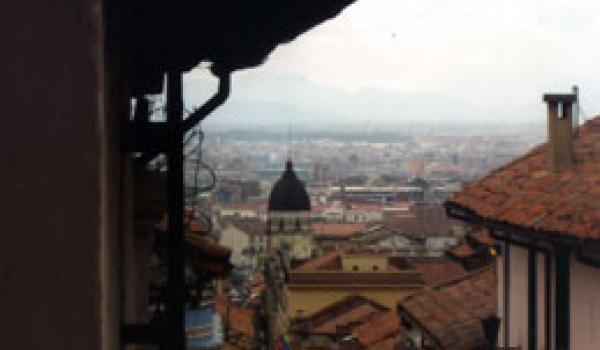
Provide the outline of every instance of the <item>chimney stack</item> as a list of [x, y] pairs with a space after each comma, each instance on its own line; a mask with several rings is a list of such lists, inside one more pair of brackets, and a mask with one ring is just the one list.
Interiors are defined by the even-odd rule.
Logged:
[[547, 160], [550, 168], [554, 170], [560, 170], [568, 167], [572, 165], [574, 160], [573, 151], [573, 112], [574, 106], [577, 102], [577, 95], [573, 93], [569, 94], [544, 94], [543, 101], [547, 103], [548, 117], [548, 131], [547, 154]]

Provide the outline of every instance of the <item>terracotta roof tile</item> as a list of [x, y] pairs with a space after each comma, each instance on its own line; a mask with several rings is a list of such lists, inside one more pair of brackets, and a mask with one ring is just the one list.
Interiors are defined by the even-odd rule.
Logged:
[[383, 210], [384, 206], [378, 204], [364, 203], [352, 203], [351, 206], [351, 210], [355, 211], [374, 212], [379, 212]]
[[402, 271], [400, 272], [324, 272], [292, 272], [290, 275], [290, 285], [310, 284], [311, 285], [373, 285], [371, 286], [382, 285], [386, 286], [393, 285], [403, 285], [418, 286], [423, 284], [420, 274], [416, 271]]
[[376, 302], [359, 295], [351, 295], [322, 308], [308, 317], [300, 319], [294, 324], [294, 330], [299, 331], [303, 333], [334, 334], [338, 333], [341, 329], [346, 332], [351, 332], [352, 329], [368, 321], [377, 315], [390, 311], [388, 308]]
[[296, 268], [291, 272], [311, 272], [325, 270], [339, 270], [342, 268], [341, 255], [341, 250], [334, 250], [326, 253], [314, 259], [307, 261]]
[[223, 246], [219, 245], [214, 237], [206, 235], [202, 235], [191, 233], [185, 235], [186, 248], [191, 266], [196, 270], [201, 271], [206, 271], [214, 275], [223, 277], [229, 275], [233, 266], [230, 262], [231, 249]]
[[230, 303], [225, 296], [217, 296], [215, 304], [216, 310], [221, 316], [224, 322], [229, 322], [229, 327], [233, 330], [252, 338], [254, 337], [254, 310], [237, 306]]
[[425, 259], [412, 259], [408, 262], [420, 272], [423, 282], [428, 286], [435, 286], [448, 281], [455, 279], [460, 276], [464, 276], [467, 272], [460, 264], [445, 258], [438, 259], [429, 258]]
[[449, 233], [453, 224], [452, 220], [448, 218], [444, 209], [441, 205], [420, 203], [414, 205], [414, 212], [407, 216], [388, 216], [384, 217], [384, 225], [390, 229], [411, 237], [420, 238], [431, 236], [445, 235]]
[[472, 256], [475, 252], [473, 248], [468, 244], [467, 243], [463, 243], [453, 247], [448, 250], [447, 253], [459, 258], [462, 258]]
[[522, 157], [497, 169], [478, 182], [465, 187], [462, 191], [455, 193], [445, 204], [450, 208], [467, 209], [482, 219], [494, 223], [506, 223], [516, 225], [524, 229], [550, 235], [560, 234], [577, 238], [600, 239], [600, 116], [586, 122], [579, 130], [574, 142], [574, 163], [570, 168], [560, 171], [549, 170], [546, 159], [546, 143], [538, 146]]
[[390, 311], [379, 314], [355, 329], [352, 333], [364, 349], [368, 349], [393, 350], [398, 343], [401, 337], [400, 322], [398, 315], [395, 311]]
[[362, 285], [366, 284], [377, 285], [422, 285], [423, 283], [420, 272], [410, 266], [406, 269], [401, 269], [395, 266], [394, 261], [390, 260], [389, 270], [377, 272], [364, 272], [342, 271], [342, 254], [345, 253], [356, 251], [356, 247], [350, 246], [337, 250], [331, 251], [317, 258], [310, 260], [291, 271], [290, 276], [290, 284], [314, 284], [327, 285], [331, 284], [346, 285]]
[[437, 286], [433, 288], [425, 289], [418, 293], [401, 300], [398, 304], [398, 311], [402, 317], [415, 324], [433, 339], [445, 350], [473, 350], [482, 348], [485, 344], [481, 324], [481, 319], [488, 316], [496, 311], [495, 302], [495, 270], [488, 267]]
[[[184, 228], [189, 232], [202, 233], [206, 233], [207, 225], [202, 221], [194, 217], [194, 215], [191, 211], [187, 210], [184, 219]], [[168, 218], [167, 214], [163, 214], [160, 221], [156, 226], [157, 229], [162, 232], [166, 232], [168, 229]]]
[[224, 222], [224, 226], [229, 225], [233, 225], [238, 229], [250, 235], [266, 235], [266, 223], [260, 219], [248, 218], [244, 219], [226, 220]]
[[329, 237], [345, 238], [349, 238], [356, 235], [360, 233], [367, 228], [367, 223], [313, 223], [312, 228], [313, 236], [322, 238]]
[[217, 208], [221, 210], [231, 210], [240, 211], [244, 210], [251, 211], [255, 211], [258, 213], [267, 213], [267, 205], [266, 201], [255, 201], [253, 202], [249, 202], [229, 204], [217, 204]]

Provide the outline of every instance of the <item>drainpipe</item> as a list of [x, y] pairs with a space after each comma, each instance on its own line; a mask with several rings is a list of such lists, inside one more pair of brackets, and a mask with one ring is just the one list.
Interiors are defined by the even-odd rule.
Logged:
[[183, 120], [182, 71], [170, 71], [167, 76], [167, 125], [168, 139], [166, 152], [168, 165], [167, 172], [168, 226], [169, 233], [168, 250], [168, 279], [167, 288], [168, 302], [166, 330], [168, 334], [166, 347], [175, 350], [183, 350], [185, 346], [185, 274], [184, 249], [184, 169], [184, 136], [186, 132], [204, 119], [227, 99], [230, 89], [230, 74], [225, 74], [219, 77], [219, 87], [217, 93], [202, 106], [194, 111], [187, 119]]
[[190, 114], [191, 115], [182, 122], [183, 132], [187, 131], [195, 126], [204, 119], [217, 108], [224, 103], [229, 96], [231, 82], [230, 73], [224, 73], [218, 76], [219, 82], [218, 91], [203, 105]]

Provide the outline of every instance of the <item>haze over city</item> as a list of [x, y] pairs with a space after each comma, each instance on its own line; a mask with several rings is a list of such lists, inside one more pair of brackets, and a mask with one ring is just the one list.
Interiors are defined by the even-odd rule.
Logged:
[[[412, 121], [428, 123], [442, 121], [458, 122], [533, 123], [543, 129], [545, 112], [539, 91], [562, 91], [574, 84], [579, 85], [583, 117], [594, 115], [600, 108], [600, 84], [594, 77], [600, 76], [600, 68], [595, 61], [600, 48], [600, 21], [595, 14], [600, 10], [600, 3], [588, 0], [566, 1], [561, 0], [543, 1], [488, 1], [462, 0], [449, 2], [438, 0], [421, 1], [363, 0], [348, 7], [336, 19], [326, 22], [295, 40], [276, 49], [260, 68], [237, 72], [233, 76], [233, 89], [229, 102], [213, 114], [205, 124], [208, 128], [236, 123], [240, 125], [336, 125], [350, 127], [359, 124], [390, 124]], [[186, 75], [185, 84], [186, 104], [190, 107], [201, 103], [216, 88], [216, 82], [205, 70], [197, 69]]]

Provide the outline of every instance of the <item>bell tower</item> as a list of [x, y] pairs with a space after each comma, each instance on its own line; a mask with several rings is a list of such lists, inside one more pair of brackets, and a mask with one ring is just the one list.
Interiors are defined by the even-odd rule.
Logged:
[[268, 241], [268, 248], [269, 256], [280, 251], [285, 257], [296, 259], [306, 259], [311, 257], [313, 248], [311, 224], [310, 199], [303, 183], [298, 178], [294, 170], [292, 161], [288, 160], [281, 178], [275, 184], [271, 192], [269, 200], [267, 229]]

